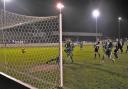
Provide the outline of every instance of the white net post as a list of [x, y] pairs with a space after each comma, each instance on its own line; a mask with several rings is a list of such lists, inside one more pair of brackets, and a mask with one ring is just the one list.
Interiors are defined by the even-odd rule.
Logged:
[[60, 32], [59, 30], [60, 36], [59, 34], [60, 38], [60, 52], [59, 50], [60, 54], [60, 87], [63, 87], [63, 61], [62, 48], [62, 14], [60, 10], [59, 19], [59, 28]]

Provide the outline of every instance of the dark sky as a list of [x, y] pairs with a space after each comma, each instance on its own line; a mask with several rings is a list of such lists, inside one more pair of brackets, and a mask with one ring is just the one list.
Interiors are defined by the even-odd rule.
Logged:
[[[123, 17], [123, 21], [121, 23], [121, 35], [123, 36], [127, 36], [128, 34], [128, 5], [127, 0], [63, 0], [65, 7], [63, 11], [63, 30], [66, 31], [72, 31], [79, 32], [77, 31], [88, 32], [95, 32], [95, 20], [92, 16], [92, 10], [98, 7], [101, 12], [101, 15], [99, 19], [98, 20], [98, 31], [103, 33], [104, 35], [109, 36], [117, 36], [118, 26], [118, 16], [119, 16]], [[56, 4], [58, 0], [12, 0], [12, 2], [6, 4], [7, 8], [6, 9], [12, 12], [14, 12], [16, 13], [34, 16], [47, 16], [58, 15], [58, 12], [56, 8]], [[3, 4], [0, 4], [0, 8], [2, 5]]]

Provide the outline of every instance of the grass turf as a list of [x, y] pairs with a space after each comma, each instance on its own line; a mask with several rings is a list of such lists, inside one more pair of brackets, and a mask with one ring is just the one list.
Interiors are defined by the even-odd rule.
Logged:
[[[94, 59], [93, 47], [91, 46], [85, 46], [81, 51], [79, 47], [75, 48], [74, 53], [74, 57], [75, 63], [71, 64], [65, 64], [64, 69], [64, 81], [65, 89], [128, 89], [128, 54], [124, 53], [119, 55], [120, 56], [120, 60], [116, 60], [115, 65], [111, 60], [107, 59], [106, 59], [104, 63], [101, 64], [100, 62], [101, 58]], [[101, 50], [101, 54], [103, 54], [102, 52], [102, 48]], [[102, 55], [101, 56], [102, 58]]]
[[[75, 47], [73, 54], [74, 59], [74, 63], [73, 64], [66, 58], [66, 54], [64, 52], [64, 59], [66, 64], [64, 64], [64, 89], [128, 89], [128, 54], [125, 53], [121, 54], [120, 55], [120, 60], [116, 60], [116, 62], [114, 65], [111, 60], [107, 59], [105, 61], [102, 65], [100, 62], [100, 58], [94, 59], [93, 46], [86, 46], [82, 49], [78, 48], [80, 47]], [[0, 70], [5, 72], [7, 73], [9, 72], [5, 71], [6, 67], [3, 65], [6, 60], [8, 66], [8, 68], [15, 69], [22, 72], [27, 72], [32, 66], [44, 64], [46, 61], [52, 58], [54, 58], [58, 56], [58, 48], [26, 48], [26, 53], [22, 54], [21, 49], [22, 48], [1, 48], [0, 51], [0, 63], [1, 67]], [[50, 73], [49, 72], [43, 72], [43, 73], [41, 71], [34, 73], [29, 73], [32, 74], [35, 76], [40, 76], [37, 78], [43, 79], [54, 84], [56, 80], [53, 77], [57, 78], [53, 75], [57, 73], [57, 71], [54, 71]], [[47, 89], [39, 86], [43, 86], [42, 81], [38, 81], [36, 82], [29, 78], [27, 80], [28, 76], [18, 75], [12, 70], [8, 73], [10, 74], [17, 78], [26, 82], [30, 82], [31, 85], [35, 85], [41, 89]], [[48, 87], [46, 86], [50, 86], [50, 84], [44, 84], [44, 86]], [[101, 56], [102, 58], [102, 49], [101, 51]], [[56, 76], [58, 75], [59, 77], [59, 72]]]

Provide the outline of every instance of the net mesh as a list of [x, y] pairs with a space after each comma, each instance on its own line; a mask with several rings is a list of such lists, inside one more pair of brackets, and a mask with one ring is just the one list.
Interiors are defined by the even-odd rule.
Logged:
[[0, 10], [0, 71], [1, 71], [15, 78], [31, 85], [40, 89], [55, 89], [59, 86], [60, 80], [60, 76], [59, 78], [60, 73], [59, 64], [59, 33], [59, 29], [58, 16], [42, 17], [36, 17], [21, 15], [13, 13], [6, 11], [4, 14], [3, 10]]

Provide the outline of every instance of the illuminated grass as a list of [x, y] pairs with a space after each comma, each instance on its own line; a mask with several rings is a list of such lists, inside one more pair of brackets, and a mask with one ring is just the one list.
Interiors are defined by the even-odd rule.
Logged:
[[[105, 63], [101, 64], [100, 61], [102, 59], [96, 58], [98, 59], [94, 59], [93, 47], [91, 46], [85, 46], [83, 50], [78, 49], [80, 48], [75, 48], [74, 53], [74, 58], [75, 62], [76, 63], [72, 64], [65, 65], [64, 70], [64, 84], [66, 88], [64, 89], [128, 89], [128, 54], [125, 53], [121, 54], [120, 55], [120, 60], [117, 60], [115, 64], [113, 64], [111, 60], [107, 59], [106, 58]], [[101, 53], [102, 55], [102, 51], [101, 49]]]
[[[79, 47], [75, 47], [74, 52], [74, 64], [70, 63], [71, 61], [66, 58], [66, 54], [64, 52], [64, 59], [66, 64], [64, 64], [64, 88], [67, 89], [128, 89], [128, 54], [125, 53], [121, 54], [120, 55], [120, 60], [117, 60], [115, 64], [113, 64], [111, 60], [107, 59], [106, 58], [105, 63], [101, 64], [100, 62], [101, 58], [100, 58], [94, 59], [93, 46], [85, 46], [81, 51]], [[51, 78], [51, 74], [52, 76], [56, 75], [59, 79], [59, 69], [52, 71], [52, 69], [50, 74], [49, 71], [43, 72], [31, 72], [31, 68], [33, 68], [33, 66], [45, 64], [48, 59], [54, 58], [58, 56], [59, 49], [57, 48], [43, 48], [39, 47], [41, 48], [26, 48], [26, 53], [22, 54], [21, 49], [22, 48], [1, 48], [0, 51], [0, 64], [4, 64], [6, 57], [6, 61], [8, 65], [7, 67], [13, 69], [23, 71], [23, 73], [25, 72], [29, 72], [27, 73], [35, 76], [35, 77], [39, 76], [38, 78], [46, 80], [51, 81], [50, 83], [56, 83], [55, 80], [56, 76], [55, 78]], [[41, 89], [45, 89], [43, 86], [47, 87], [46, 89], [49, 87], [46, 86], [50, 86], [50, 84], [46, 84], [43, 82], [39, 80], [37, 82], [32, 79], [26, 75], [19, 74], [18, 76], [14, 70], [10, 70], [9, 74], [25, 82], [29, 82], [31, 85], [35, 85]], [[5, 69], [7, 69], [1, 65], [0, 69], [6, 73], [8, 73]], [[101, 56], [102, 58], [102, 48], [101, 50]], [[49, 80], [47, 79], [48, 77], [49, 79]]]

